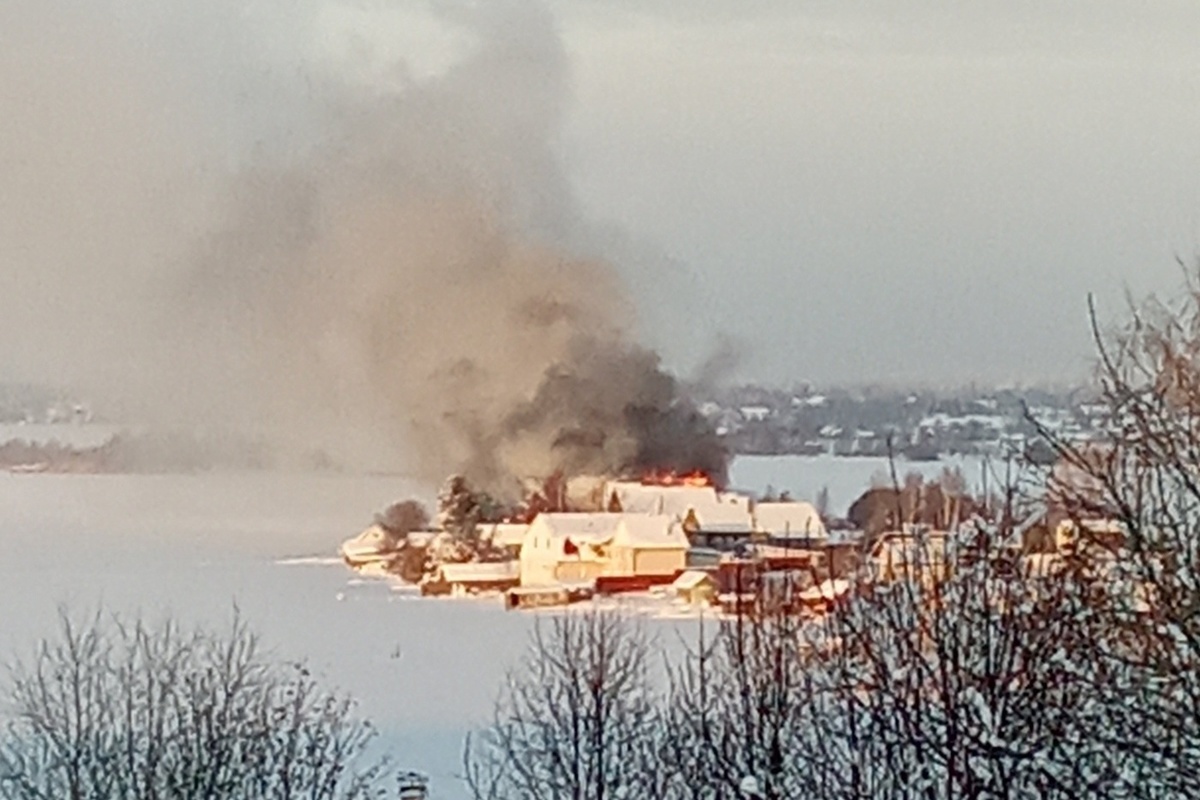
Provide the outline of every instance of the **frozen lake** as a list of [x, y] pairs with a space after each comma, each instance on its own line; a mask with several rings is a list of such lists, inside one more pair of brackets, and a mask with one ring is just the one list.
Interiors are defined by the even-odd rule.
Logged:
[[[506, 666], [520, 653], [529, 618], [504, 612], [499, 604], [470, 601], [421, 602], [377, 582], [358, 582], [332, 555], [339, 541], [363, 528], [375, 510], [400, 497], [430, 492], [390, 479], [257, 473], [191, 476], [0, 475], [0, 654], [27, 653], [38, 637], [53, 629], [60, 604], [84, 614], [99, 607], [156, 618], [169, 613], [185, 621], [228, 622], [235, 606], [281, 657], [306, 657], [327, 682], [351, 693], [396, 746], [399, 762], [430, 771], [444, 786], [457, 770], [462, 732], [487, 712]], [[438, 797], [460, 797], [449, 786]]]
[[[185, 621], [226, 622], [236, 606], [280, 657], [306, 658], [329, 683], [351, 693], [384, 732], [400, 763], [431, 773], [438, 798], [454, 800], [463, 796], [456, 782], [463, 733], [487, 715], [506, 669], [520, 656], [532, 616], [504, 611], [497, 601], [420, 600], [377, 581], [356, 580], [333, 556], [338, 541], [364, 528], [376, 510], [408, 495], [431, 501], [435, 490], [391, 478], [277, 473], [211, 474], [184, 476], [0, 475], [0, 655], [28, 652], [38, 638], [53, 629], [60, 605], [84, 614], [95, 608], [158, 617], [169, 613]], [[733, 467], [734, 485], [760, 491], [769, 484], [808, 499], [828, 485], [833, 510], [841, 512], [886, 463], [876, 459], [784, 458], [740, 458]], [[911, 466], [936, 475], [942, 464], [900, 465], [901, 475]]]
[[[843, 516], [852, 502], [869, 486], [875, 476], [885, 476], [890, 483], [890, 464], [885, 457], [838, 457], [822, 455], [818, 456], [742, 456], [733, 461], [730, 478], [733, 486], [744, 490], [760, 492], [771, 486], [776, 492], [789, 490], [794, 498], [813, 501], [822, 488], [828, 489], [830, 513]], [[947, 467], [961, 469], [968, 485], [974, 487], [981, 484], [985, 460], [979, 457], [963, 457], [929, 462], [896, 460], [895, 473], [901, 482], [907, 473], [917, 472], [928, 478], [936, 478]]]

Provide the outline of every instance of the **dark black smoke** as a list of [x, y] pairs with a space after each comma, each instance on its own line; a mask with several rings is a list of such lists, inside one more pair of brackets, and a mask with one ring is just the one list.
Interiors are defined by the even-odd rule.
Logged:
[[[548, 443], [552, 469], [570, 475], [585, 474], [635, 476], [653, 472], [688, 473], [701, 470], [722, 486], [727, 478], [729, 454], [710, 422], [702, 416], [683, 392], [679, 380], [664, 370], [656, 353], [626, 342], [583, 339], [573, 342], [569, 358], [548, 368], [533, 399], [517, 407], [502, 424], [499, 435], [503, 443], [526, 439]], [[487, 474], [475, 476], [487, 480]]]

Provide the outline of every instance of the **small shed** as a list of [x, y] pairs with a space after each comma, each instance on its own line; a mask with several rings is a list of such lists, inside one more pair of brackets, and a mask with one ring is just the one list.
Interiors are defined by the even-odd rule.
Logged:
[[594, 590], [585, 585], [569, 586], [541, 586], [512, 588], [505, 593], [505, 606], [507, 610], [522, 609], [532, 609], [548, 607], [563, 606], [589, 600], [594, 596]]
[[688, 605], [699, 607], [713, 604], [718, 593], [718, 586], [716, 578], [709, 572], [698, 570], [686, 570], [670, 585], [676, 597], [687, 602]]

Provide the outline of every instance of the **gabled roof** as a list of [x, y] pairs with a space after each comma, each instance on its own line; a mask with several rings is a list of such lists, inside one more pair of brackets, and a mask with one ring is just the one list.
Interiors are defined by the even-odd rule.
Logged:
[[554, 538], [569, 539], [576, 543], [584, 543], [599, 544], [610, 540], [616, 536], [618, 526], [625, 515], [618, 513], [565, 513], [543, 513], [538, 515], [530, 526], [530, 531], [537, 529]]
[[753, 532], [753, 518], [750, 508], [750, 500], [748, 496], [725, 492], [714, 495], [714, 503], [695, 508], [695, 514], [701, 530], [715, 532], [748, 533]]
[[342, 542], [340, 550], [344, 557], [357, 558], [373, 557], [395, 552], [397, 548], [396, 537], [377, 524], [373, 524], [356, 536]]
[[615, 493], [623, 512], [628, 513], [655, 514], [664, 514], [681, 517], [690, 509], [716, 504], [717, 492], [712, 486], [666, 486], [650, 485], [629, 481], [612, 481], [605, 488], [605, 500], [606, 506]]
[[537, 515], [529, 530], [558, 539], [568, 540], [577, 546], [593, 546], [611, 543], [638, 549], [672, 549], [688, 547], [688, 540], [677, 520], [671, 516], [633, 513], [546, 513]]
[[822, 538], [828, 535], [819, 514], [812, 504], [800, 501], [794, 502], [759, 502], [754, 507], [754, 518], [757, 529], [775, 538]]
[[701, 530], [739, 532], [749, 532], [753, 529], [749, 497], [731, 492], [719, 492], [712, 486], [658, 486], [626, 481], [613, 481], [605, 487], [606, 506], [615, 493], [622, 512], [670, 516], [682, 522], [693, 511]]

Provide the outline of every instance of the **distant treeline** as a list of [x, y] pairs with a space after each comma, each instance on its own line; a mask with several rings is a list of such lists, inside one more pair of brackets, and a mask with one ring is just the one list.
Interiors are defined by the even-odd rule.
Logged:
[[[175, 432], [127, 432], [115, 436], [102, 444], [94, 446], [72, 446], [55, 441], [33, 442], [17, 439], [0, 444], [0, 470], [31, 472], [74, 473], [185, 473], [221, 469], [261, 470], [282, 467], [280, 453], [266, 442]], [[302, 467], [330, 471], [336, 467], [324, 453], [315, 452], [304, 457]]]

